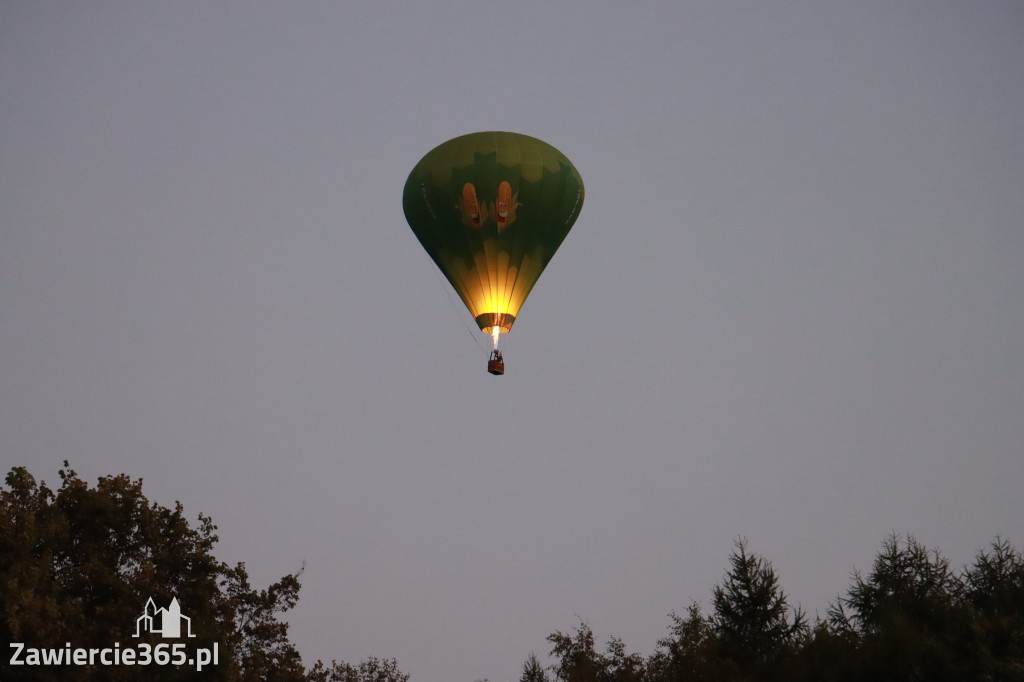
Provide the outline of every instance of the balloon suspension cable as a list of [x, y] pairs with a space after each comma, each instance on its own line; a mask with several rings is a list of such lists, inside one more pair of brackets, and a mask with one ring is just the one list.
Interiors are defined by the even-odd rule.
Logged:
[[[481, 351], [486, 355], [488, 352], [485, 346], [481, 344], [477, 331], [465, 320], [465, 309], [459, 307], [453, 295], [452, 289], [445, 280], [441, 271], [434, 261], [430, 261], [435, 276], [442, 290], [445, 291], [447, 297], [451, 304], [456, 316], [462, 323], [467, 332]], [[431, 259], [427, 256], [428, 261]]]

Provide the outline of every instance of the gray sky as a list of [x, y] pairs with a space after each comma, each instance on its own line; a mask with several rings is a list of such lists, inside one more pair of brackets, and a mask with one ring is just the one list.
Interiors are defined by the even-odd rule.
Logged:
[[[814, 614], [847, 587], [851, 570], [868, 568], [888, 532], [909, 532], [962, 565], [997, 534], [1024, 546], [1024, 5], [1018, 2], [716, 2], [472, 2], [4, 2], [0, 13], [0, 464], [25, 466], [54, 485], [64, 457], [86, 479], [123, 472], [144, 478], [149, 498], [211, 515], [220, 528], [219, 559], [245, 562], [260, 586], [307, 565], [290, 632], [306, 661], [394, 656], [416, 682], [514, 680], [529, 653], [548, 654], [546, 635], [587, 620], [601, 640], [615, 634], [646, 655], [692, 599], [708, 603], [739, 534], [773, 563], [790, 598]], [[507, 374], [499, 379], [485, 373], [486, 343], [404, 222], [400, 195], [409, 170], [430, 148], [462, 133], [493, 129], [518, 131], [548, 141], [574, 161], [588, 190], [580, 218], [504, 340]]]

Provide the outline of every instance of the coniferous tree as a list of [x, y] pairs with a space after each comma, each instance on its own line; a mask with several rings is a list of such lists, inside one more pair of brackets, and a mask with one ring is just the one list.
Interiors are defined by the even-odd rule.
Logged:
[[537, 658], [532, 652], [524, 663], [520, 682], [549, 682], [543, 666]]
[[605, 654], [597, 651], [592, 630], [585, 622], [572, 634], [556, 633], [548, 638], [559, 661], [552, 669], [560, 682], [740, 682], [773, 680], [842, 682], [926, 680], [931, 681], [1024, 682], [1024, 557], [1006, 541], [997, 537], [988, 550], [980, 552], [971, 565], [956, 573], [938, 550], [929, 550], [910, 535], [904, 539], [894, 534], [886, 539], [867, 576], [856, 571], [848, 592], [830, 604], [827, 618], [809, 625], [801, 609], [791, 609], [769, 562], [748, 550], [744, 539], [736, 544], [724, 582], [713, 589], [714, 613], [705, 616], [698, 602], [692, 603], [685, 618], [671, 613], [670, 636], [659, 641], [656, 650], [646, 661], [626, 652], [623, 641], [612, 638]]
[[730, 558], [730, 568], [723, 583], [713, 588], [714, 613], [712, 621], [724, 657], [737, 663], [743, 675], [759, 675], [770, 669], [784, 657], [807, 628], [805, 616], [799, 607], [791, 611], [786, 597], [770, 562], [758, 555], [748, 551], [745, 539], [740, 538]]
[[973, 656], [977, 649], [976, 632], [971, 623], [971, 614], [959, 598], [962, 583], [939, 550], [930, 550], [910, 535], [903, 539], [893, 533], [886, 540], [867, 577], [857, 572], [847, 594], [832, 609], [833, 620], [838, 622], [838, 629], [856, 633], [858, 637], [855, 665], [862, 675], [879, 680], [979, 680], [980, 666]]
[[990, 549], [979, 552], [973, 564], [965, 569], [962, 582], [963, 590], [962, 597], [974, 610], [981, 651], [979, 657], [993, 680], [1024, 680], [1024, 556], [1007, 541], [998, 537], [991, 544]]

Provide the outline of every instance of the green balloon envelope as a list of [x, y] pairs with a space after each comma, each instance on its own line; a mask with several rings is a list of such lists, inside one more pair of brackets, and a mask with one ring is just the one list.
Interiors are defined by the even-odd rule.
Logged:
[[584, 188], [579, 173], [565, 155], [547, 143], [525, 135], [507, 132], [478, 132], [454, 138], [431, 150], [413, 169], [404, 188], [403, 205], [406, 218], [417, 238], [459, 295], [483, 332], [508, 332], [531, 290], [577, 218], [583, 204]]

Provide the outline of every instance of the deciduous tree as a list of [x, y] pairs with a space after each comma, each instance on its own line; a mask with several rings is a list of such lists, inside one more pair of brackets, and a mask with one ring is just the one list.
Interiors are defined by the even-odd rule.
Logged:
[[[329, 670], [319, 663], [307, 672], [280, 616], [296, 605], [301, 571], [287, 575], [265, 589], [252, 588], [244, 563], [230, 566], [217, 560], [212, 551], [218, 539], [212, 519], [200, 514], [191, 526], [179, 502], [171, 509], [145, 499], [141, 480], [122, 475], [101, 477], [92, 488], [64, 463], [60, 487], [55, 491], [18, 466], [6, 474], [6, 487], [0, 487], [0, 639], [35, 649], [98, 649], [160, 643], [150, 635], [134, 639], [136, 622], [150, 598], [163, 607], [176, 599], [195, 637], [187, 639], [189, 647], [219, 650], [219, 665], [204, 668], [200, 679], [233, 682], [408, 682], [394, 661], [367, 660], [357, 666], [334, 662]], [[66, 666], [5, 666], [4, 681], [93, 680], [194, 680], [198, 675], [191, 665], [105, 666], [76, 666], [71, 676]]]

